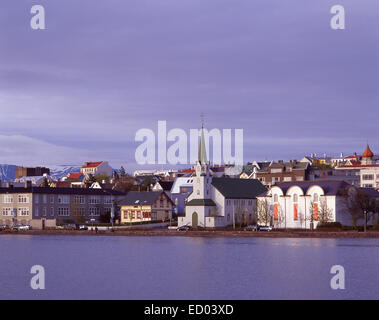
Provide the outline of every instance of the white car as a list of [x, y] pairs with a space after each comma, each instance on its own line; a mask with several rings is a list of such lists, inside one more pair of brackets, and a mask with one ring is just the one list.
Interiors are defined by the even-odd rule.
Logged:
[[258, 231], [266, 231], [268, 232], [272, 230], [272, 227], [270, 226], [258, 226]]
[[24, 231], [28, 230], [31, 230], [31, 226], [27, 225], [17, 225], [15, 226], [11, 229]]

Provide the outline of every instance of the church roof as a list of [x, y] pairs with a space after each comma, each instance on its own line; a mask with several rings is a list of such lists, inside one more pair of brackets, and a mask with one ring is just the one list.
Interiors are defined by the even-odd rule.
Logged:
[[257, 179], [244, 179], [228, 178], [223, 177], [223, 178], [212, 178], [212, 184], [225, 198], [234, 199], [253, 199], [260, 194], [267, 190], [265, 186]]
[[367, 145], [367, 146], [363, 154], [362, 153], [362, 157], [367, 158], [372, 158], [374, 155], [370, 148], [368, 144]]
[[187, 205], [185, 206], [216, 206], [215, 202], [211, 199], [194, 199], [185, 204]]

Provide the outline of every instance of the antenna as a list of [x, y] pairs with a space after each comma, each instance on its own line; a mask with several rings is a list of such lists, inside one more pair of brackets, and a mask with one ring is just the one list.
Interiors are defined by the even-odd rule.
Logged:
[[200, 116], [201, 118], [202, 129], [204, 126], [204, 113], [202, 112]]

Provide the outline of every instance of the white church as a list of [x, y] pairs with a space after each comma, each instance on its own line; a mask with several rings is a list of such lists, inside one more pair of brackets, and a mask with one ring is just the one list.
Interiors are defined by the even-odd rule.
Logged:
[[185, 208], [185, 217], [178, 217], [178, 227], [185, 226], [208, 228], [224, 227], [242, 222], [245, 223], [252, 223], [255, 217], [254, 214], [256, 202], [256, 197], [267, 190], [259, 180], [253, 179], [217, 178], [210, 175], [209, 164], [206, 153], [204, 131], [202, 126], [198, 159], [195, 166], [196, 174], [193, 180], [193, 192], [188, 196]]

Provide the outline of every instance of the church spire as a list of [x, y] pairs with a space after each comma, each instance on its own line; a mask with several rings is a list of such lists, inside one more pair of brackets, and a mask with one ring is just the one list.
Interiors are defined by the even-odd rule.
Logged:
[[199, 163], [204, 164], [208, 163], [207, 162], [207, 159], [205, 143], [204, 128], [204, 123], [202, 122], [201, 136], [200, 143], [199, 151], [198, 155], [198, 159]]

